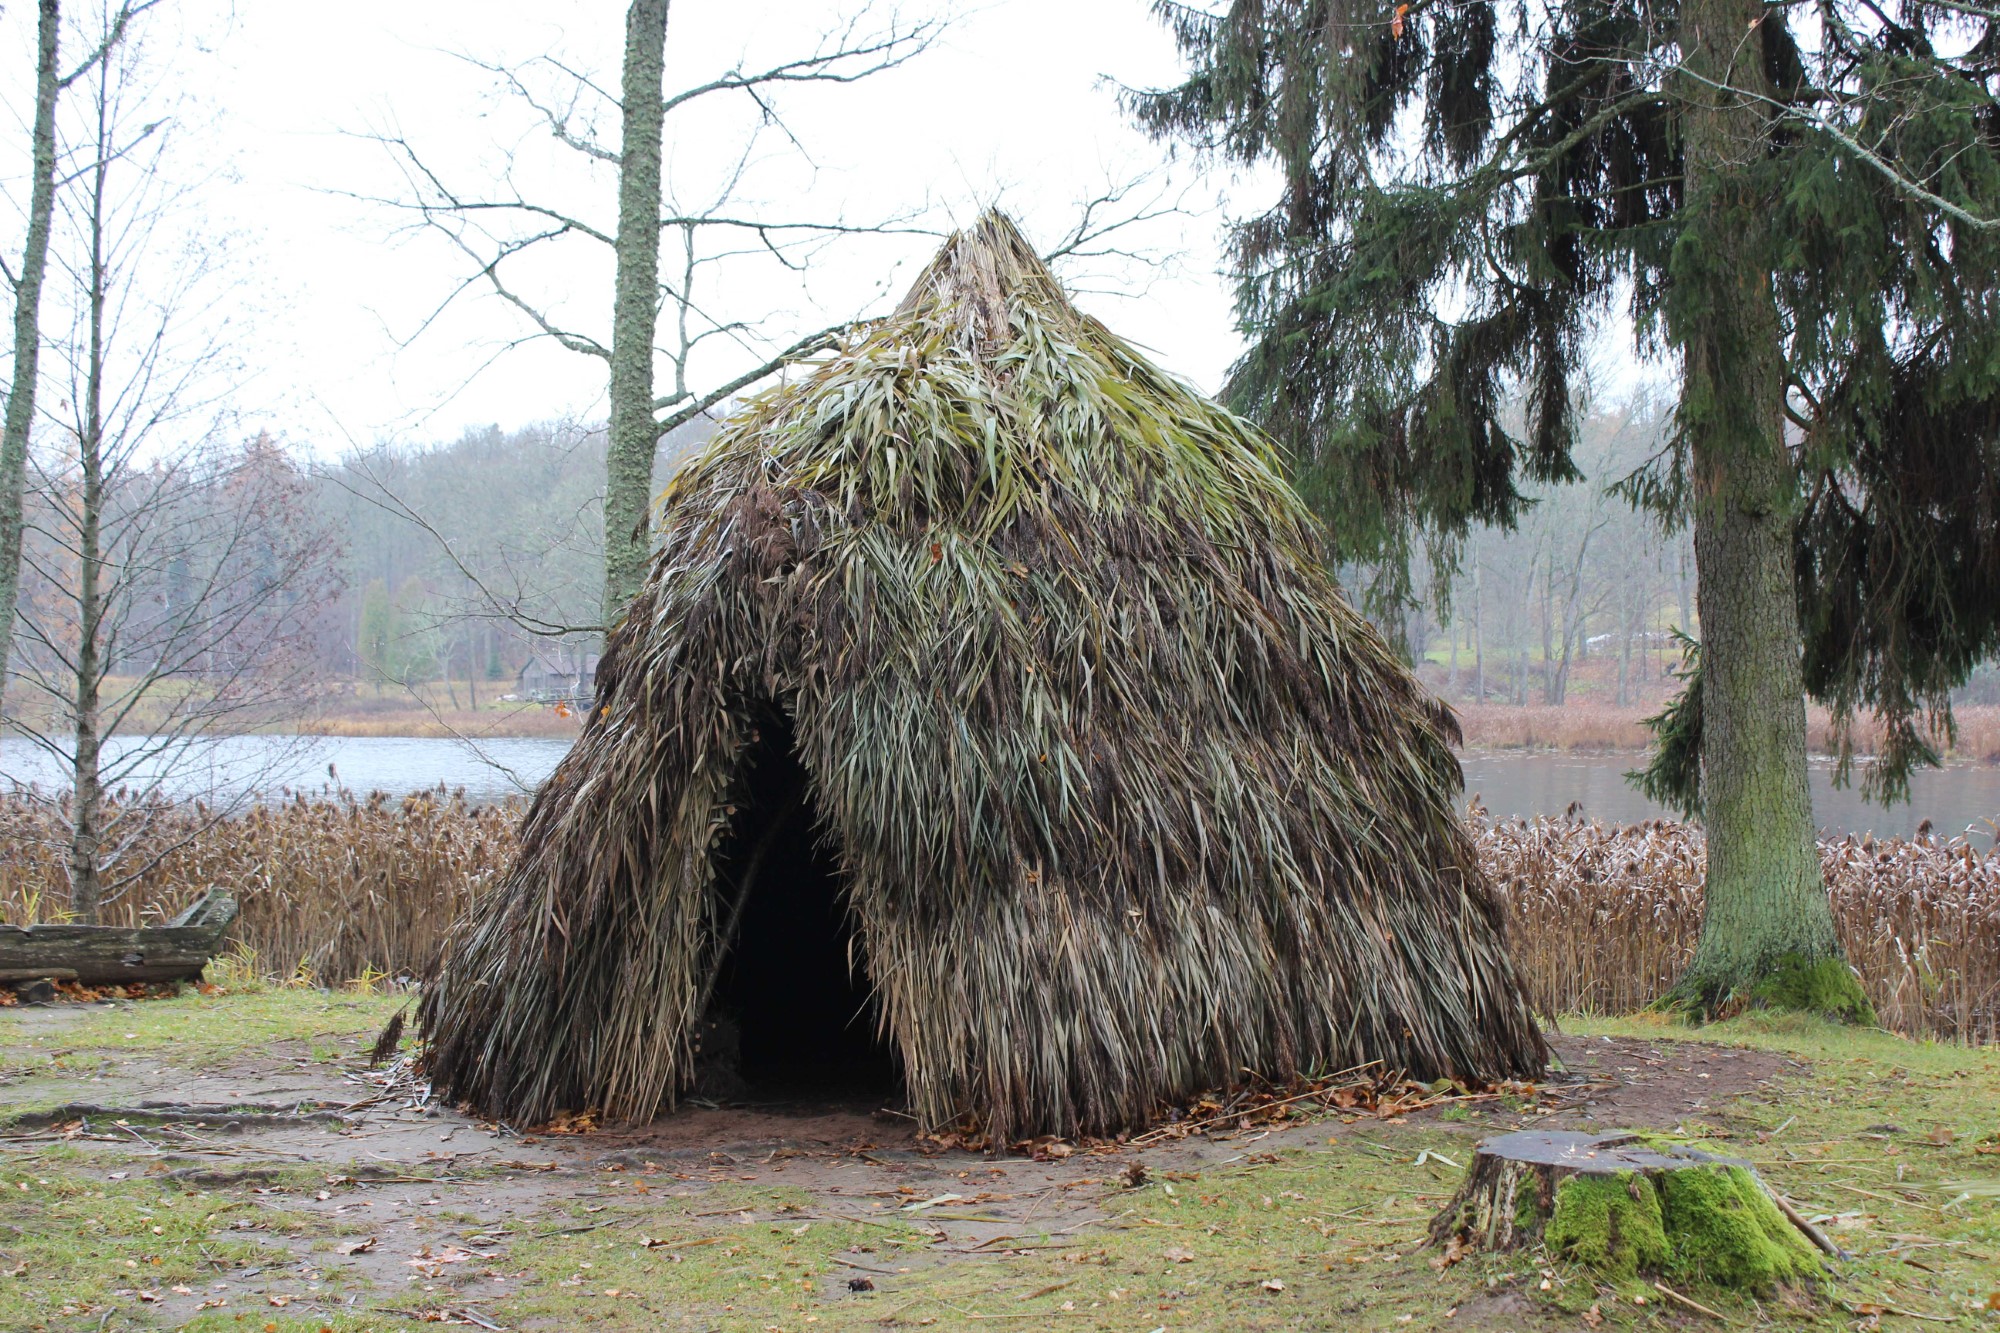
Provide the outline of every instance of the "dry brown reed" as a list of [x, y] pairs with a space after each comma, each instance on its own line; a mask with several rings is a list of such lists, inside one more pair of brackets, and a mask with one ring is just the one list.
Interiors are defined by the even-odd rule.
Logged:
[[1563, 705], [1455, 704], [1467, 747], [1482, 749], [1546, 749], [1589, 752], [1633, 751], [1645, 748], [1650, 739], [1643, 723], [1649, 709], [1598, 704], [1574, 703]]
[[[1516, 963], [1544, 1013], [1628, 1013], [1653, 1003], [1670, 987], [1690, 959], [1698, 934], [1706, 847], [1698, 827], [1658, 820], [1624, 827], [1550, 819], [1489, 822], [1474, 811], [1481, 857], [1505, 904]], [[1819, 844], [1840, 936], [1885, 1027], [1912, 1035], [1983, 1044], [2000, 1042], [2000, 851], [1980, 851], [1962, 838], [1895, 840], [1851, 836]]]
[[[459, 795], [441, 789], [398, 799], [333, 790], [262, 805], [222, 820], [200, 804], [160, 805], [145, 822], [146, 836], [124, 858], [130, 866], [152, 866], [104, 910], [105, 925], [145, 925], [169, 918], [211, 886], [231, 890], [243, 908], [230, 939], [263, 970], [333, 984], [376, 976], [419, 975], [429, 964], [442, 930], [502, 872], [514, 853], [519, 806], [472, 807]], [[0, 801], [0, 922], [25, 925], [37, 920], [59, 920], [65, 898], [61, 818], [49, 805], [11, 796]]]
[[[358, 977], [422, 973], [444, 925], [503, 874], [514, 854], [519, 805], [479, 809], [440, 791], [402, 800], [327, 792], [270, 806], [219, 823], [185, 851], [171, 855], [107, 912], [109, 924], [135, 924], [169, 917], [211, 885], [228, 886], [245, 905], [233, 939], [267, 970], [339, 984]], [[1699, 829], [1663, 820], [1622, 827], [1554, 820], [1494, 822], [1474, 813], [1480, 858], [1505, 903], [1515, 961], [1543, 1012], [1627, 1013], [1662, 995], [1690, 956], [1698, 925], [1705, 851]], [[1962, 840], [1845, 838], [1821, 844], [1841, 933], [1885, 1027], [1915, 1035], [1983, 1043], [2000, 1042], [2000, 851], [1979, 851]], [[48, 809], [0, 798], [0, 923], [57, 919], [63, 873]], [[162, 826], [161, 845], [208, 821], [190, 806]]]
[[[1643, 721], [1658, 705], [1621, 707], [1610, 704], [1573, 702], [1565, 705], [1455, 704], [1467, 746], [1476, 749], [1519, 749], [1582, 752], [1634, 752], [1646, 749], [1652, 739]], [[1947, 754], [1952, 762], [2000, 764], [2000, 706], [1974, 705], [1955, 709], [1959, 737]], [[1814, 706], [1808, 710], [1808, 745], [1815, 753], [1832, 754], [1838, 749], [1828, 711]], [[1855, 749], [1858, 754], [1873, 754], [1877, 738], [1873, 723], [1859, 718], [1852, 733]]]

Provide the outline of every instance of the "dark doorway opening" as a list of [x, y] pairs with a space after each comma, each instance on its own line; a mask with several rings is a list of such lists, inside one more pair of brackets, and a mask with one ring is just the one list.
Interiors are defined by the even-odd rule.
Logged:
[[895, 1103], [899, 1082], [892, 1052], [878, 1036], [879, 1013], [832, 839], [819, 817], [789, 718], [773, 707], [761, 718], [717, 884], [725, 924], [733, 914], [737, 924], [720, 968], [704, 1034], [704, 1064], [725, 1066], [713, 1092], [718, 1100], [867, 1103], [870, 1110]]

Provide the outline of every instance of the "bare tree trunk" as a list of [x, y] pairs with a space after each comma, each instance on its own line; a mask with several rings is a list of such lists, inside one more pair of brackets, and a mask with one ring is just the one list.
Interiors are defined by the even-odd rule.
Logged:
[[0, 702], [4, 702], [20, 581], [25, 471], [28, 442], [34, 415], [40, 351], [39, 309], [52, 227], [56, 151], [54, 117], [58, 90], [59, 0], [39, 0], [35, 111], [32, 130], [32, 173], [28, 231], [16, 287], [12, 372], [4, 425], [0, 430]]
[[660, 296], [658, 284], [662, 173], [664, 47], [669, 0], [633, 0], [628, 9], [621, 92], [623, 114], [613, 330], [609, 362], [609, 414], [604, 522], [606, 572], [601, 620], [607, 629], [614, 625], [643, 581], [650, 544], [649, 521], [650, 490], [659, 432], [655, 417], [653, 368]]
[[468, 693], [471, 711], [476, 713], [479, 707], [478, 678], [484, 663], [479, 653], [480, 643], [480, 635], [473, 631], [468, 631], [465, 636], [465, 652], [468, 680]]
[[1473, 554], [1473, 622], [1472, 626], [1474, 665], [1474, 699], [1482, 704], [1485, 700], [1486, 684], [1484, 672], [1483, 649], [1482, 601], [1483, 585], [1482, 567], [1476, 545]]
[[1448, 626], [1449, 644], [1449, 659], [1447, 689], [1447, 696], [1454, 696], [1458, 693], [1460, 670], [1460, 643], [1463, 636], [1463, 626], [1458, 616], [1454, 614]]
[[74, 701], [73, 814], [69, 869], [72, 916], [81, 924], [98, 923], [101, 893], [101, 744], [99, 709], [103, 673], [109, 664], [102, 659], [102, 523], [104, 511], [103, 433], [104, 325], [108, 272], [105, 255], [106, 187], [110, 155], [103, 151], [110, 134], [107, 99], [98, 98], [98, 160], [92, 172], [89, 220], [90, 252], [85, 398], [78, 444], [81, 489], [78, 537], [78, 642]]
[[1545, 560], [1546, 571], [1540, 603], [1539, 622], [1542, 656], [1541, 667], [1543, 702], [1547, 704], [1560, 704], [1556, 675], [1556, 656], [1553, 638], [1555, 623], [1554, 592], [1554, 553], [1552, 548]]

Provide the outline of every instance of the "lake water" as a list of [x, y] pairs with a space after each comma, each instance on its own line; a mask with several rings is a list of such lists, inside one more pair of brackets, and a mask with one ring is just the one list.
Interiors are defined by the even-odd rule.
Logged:
[[[571, 743], [559, 738], [489, 740], [474, 746], [446, 739], [235, 737], [204, 743], [161, 784], [174, 795], [191, 796], [216, 792], [316, 790], [334, 781], [360, 794], [378, 790], [395, 795], [446, 785], [481, 803], [529, 792], [551, 772]], [[1625, 784], [1621, 774], [1642, 762], [1638, 756], [1529, 753], [1477, 753], [1464, 757], [1467, 795], [1477, 794], [1492, 814], [1504, 817], [1561, 814], [1576, 802], [1585, 816], [1616, 824], [1669, 815]], [[1913, 803], [1886, 810], [1863, 802], [1856, 790], [1834, 790], [1831, 763], [1814, 763], [1811, 775], [1815, 813], [1827, 832], [1872, 832], [1886, 836], [1909, 836], [1926, 817], [1941, 836], [1972, 832], [1982, 846], [1991, 845], [2000, 811], [2000, 767], [1962, 767], [1917, 773], [1912, 780]], [[60, 764], [25, 740], [0, 738], [0, 782], [34, 783], [48, 790], [68, 785]], [[134, 776], [145, 777], [156, 767], [133, 750], [137, 738], [114, 738], [109, 753], [136, 759]]]
[[[1506, 817], [1563, 814], [1573, 801], [1581, 806], [1581, 815], [1611, 824], [1676, 817], [1626, 784], [1622, 774], [1643, 764], [1643, 755], [1515, 754], [1478, 753], [1463, 757], [1467, 796], [1478, 795], [1492, 815]], [[1835, 789], [1833, 762], [1813, 761], [1809, 773], [1815, 814], [1823, 831], [1833, 834], [1855, 832], [1897, 837], [1911, 837], [1925, 818], [1939, 837], [1971, 834], [1980, 847], [1993, 845], [1996, 820], [2000, 820], [2000, 767], [1966, 766], [1920, 771], [1911, 777], [1911, 803], [1886, 808], [1863, 801], [1857, 788]]]
[[[158, 786], [176, 797], [213, 793], [314, 791], [333, 783], [362, 794], [380, 790], [397, 796], [442, 785], [463, 791], [477, 803], [528, 793], [549, 775], [571, 744], [562, 738], [507, 738], [468, 743], [438, 738], [241, 736], [202, 742], [178, 757]], [[25, 739], [0, 737], [0, 783], [35, 784], [47, 790], [69, 786], [69, 780], [57, 760]], [[163, 765], [144, 752], [145, 738], [115, 737], [107, 743], [107, 763], [126, 762], [132, 767], [132, 786], [155, 779]]]

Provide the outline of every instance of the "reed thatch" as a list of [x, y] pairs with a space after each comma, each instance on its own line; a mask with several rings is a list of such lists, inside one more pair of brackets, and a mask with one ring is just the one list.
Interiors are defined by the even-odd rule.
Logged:
[[992, 213], [948, 242], [893, 315], [740, 412], [664, 493], [661, 554], [603, 657], [589, 725], [526, 816], [518, 864], [454, 931], [420, 1009], [429, 1072], [440, 1091], [490, 1112], [533, 1120], [580, 1106], [640, 1118], [671, 1106], [691, 1075], [691, 1041], [731, 899], [727, 853], [761, 719], [789, 717], [823, 836], [833, 841], [884, 1026], [916, 1114], [933, 1125], [971, 1113], [995, 1136], [1105, 1130], [1141, 1122], [1165, 1099], [1259, 1075], [1277, 1079], [1378, 1059], [1423, 1078], [1529, 1076], [1546, 1054], [1503, 942], [1501, 917], [1453, 806], [1462, 778], [1447, 743], [1456, 726], [1340, 594], [1268, 441], [1078, 311], [1007, 218]]

